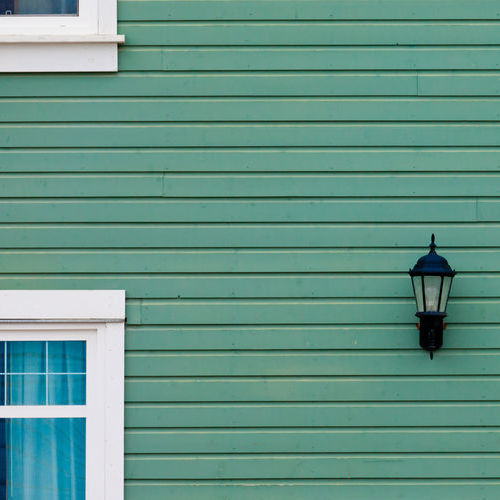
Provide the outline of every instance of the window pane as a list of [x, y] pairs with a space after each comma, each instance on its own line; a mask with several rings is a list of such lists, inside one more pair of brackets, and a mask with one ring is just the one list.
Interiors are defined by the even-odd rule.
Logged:
[[46, 405], [46, 375], [7, 375], [7, 399], [6, 404], [11, 405]]
[[15, 4], [14, 0], [0, 0], [0, 15], [13, 14], [15, 10]]
[[[5, 405], [5, 398], [6, 396], [5, 391], [6, 387], [5, 364], [5, 353], [6, 343], [2, 341], [0, 344], [0, 405]], [[1, 495], [1, 489], [0, 492], [0, 498], [4, 498]], [[1, 447], [1, 442], [0, 445]]]
[[10, 341], [6, 343], [7, 375], [0, 374], [0, 404], [13, 405], [86, 405], [86, 341]]
[[48, 405], [86, 405], [86, 379], [85, 375], [48, 375]]
[[0, 479], [7, 476], [7, 484], [3, 486], [7, 493], [3, 498], [10, 500], [85, 500], [85, 418], [25, 419], [1, 419], [0, 433], [3, 431], [5, 437], [0, 438], [0, 453], [3, 439], [5, 446], [5, 451], [0, 460]]
[[48, 373], [85, 373], [86, 369], [86, 351], [85, 353], [86, 343], [83, 341], [48, 341]]
[[4, 342], [0, 342], [0, 373], [5, 373], [5, 353], [6, 343]]
[[76, 0], [0, 0], [0, 15], [14, 15], [18, 14], [23, 15], [77, 15], [78, 1]]
[[46, 361], [45, 357], [46, 349], [46, 342], [40, 341], [13, 341], [11, 342], [7, 342], [7, 371], [10, 373], [46, 373]]
[[0, 419], [0, 499], [7, 499], [7, 455], [7, 431], [6, 433], [7, 425], [7, 419]]

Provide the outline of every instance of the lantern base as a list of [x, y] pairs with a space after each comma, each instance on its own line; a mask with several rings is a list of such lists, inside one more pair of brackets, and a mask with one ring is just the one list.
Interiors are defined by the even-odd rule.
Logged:
[[444, 324], [443, 320], [447, 313], [431, 312], [416, 313], [420, 320], [419, 324], [420, 336], [420, 346], [431, 353], [431, 360], [432, 358], [432, 353], [441, 347], [443, 342], [443, 328]]

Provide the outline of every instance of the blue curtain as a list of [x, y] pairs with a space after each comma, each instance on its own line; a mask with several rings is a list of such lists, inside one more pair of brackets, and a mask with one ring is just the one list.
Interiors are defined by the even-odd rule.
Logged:
[[9, 419], [7, 423], [7, 500], [85, 500], [85, 419], [59, 418], [52, 419]]
[[7, 377], [8, 391], [7, 404], [14, 405], [46, 405], [46, 342], [33, 342], [7, 342]]
[[[5, 436], [3, 448], [0, 438], [0, 482], [0, 496], [9, 500], [85, 500], [85, 418], [17, 418], [0, 420], [0, 432]], [[0, 351], [7, 363], [1, 363], [5, 376], [3, 385], [7, 387], [5, 405], [60, 405], [85, 404], [86, 399], [85, 376], [86, 369], [85, 342], [76, 341], [52, 342], [6, 342]], [[5, 478], [2, 491], [2, 473]]]

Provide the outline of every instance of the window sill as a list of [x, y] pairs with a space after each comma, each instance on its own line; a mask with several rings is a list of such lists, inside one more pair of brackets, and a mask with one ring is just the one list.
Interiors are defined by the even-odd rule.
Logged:
[[0, 72], [117, 72], [118, 66], [117, 45], [125, 41], [124, 35], [79, 35], [21, 35], [14, 34], [10, 35], [0, 35]]
[[99, 35], [93, 34], [87, 35], [83, 34], [73, 35], [49, 35], [45, 34], [41, 35], [25, 34], [27, 35], [9, 34], [2, 34], [0, 37], [0, 44], [12, 44], [23, 43], [36, 44], [41, 43], [45, 44], [60, 43], [114, 43], [121, 44], [125, 42], [125, 35], [109, 34], [111, 35]]

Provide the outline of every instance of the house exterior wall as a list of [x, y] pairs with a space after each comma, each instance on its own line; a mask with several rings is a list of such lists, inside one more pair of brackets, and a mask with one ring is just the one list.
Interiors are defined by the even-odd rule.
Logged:
[[[125, 289], [127, 294], [126, 369], [126, 500], [243, 499], [497, 499], [500, 495], [500, 353], [500, 98], [500, 0], [220, 1], [119, 1], [119, 32], [127, 36], [117, 74], [9, 75], [0, 76], [0, 242], [1, 289]], [[432, 361], [419, 347], [408, 270], [423, 253], [433, 231], [451, 265], [459, 271], [453, 287], [444, 347]]]

